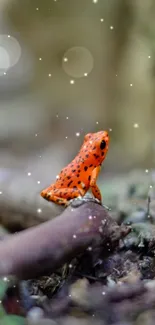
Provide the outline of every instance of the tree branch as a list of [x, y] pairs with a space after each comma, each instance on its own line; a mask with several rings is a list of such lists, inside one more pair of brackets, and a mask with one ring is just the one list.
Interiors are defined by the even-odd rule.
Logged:
[[96, 203], [90, 201], [77, 207], [73, 206], [70, 206], [59, 216], [52, 220], [10, 236], [0, 243], [0, 276], [15, 275], [23, 279], [26, 279], [53, 272], [67, 262], [74, 258], [79, 254], [84, 252], [89, 247], [94, 248], [106, 245], [107, 242], [111, 247], [116, 247], [120, 239], [130, 232], [130, 227], [124, 226], [118, 226], [116, 222], [111, 218], [107, 210], [102, 206]]

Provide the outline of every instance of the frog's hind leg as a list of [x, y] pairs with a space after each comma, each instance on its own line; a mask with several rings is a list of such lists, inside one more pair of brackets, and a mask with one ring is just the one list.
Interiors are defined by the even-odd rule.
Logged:
[[55, 189], [53, 185], [54, 184], [51, 185], [43, 190], [41, 191], [40, 195], [45, 199], [48, 201], [53, 201], [52, 197], [53, 198], [55, 194]]
[[42, 197], [48, 201], [50, 201], [60, 205], [67, 206], [68, 204], [68, 203], [67, 199], [62, 198], [58, 196], [57, 195], [55, 192], [55, 190], [54, 190], [50, 187], [44, 190], [40, 193]]
[[82, 196], [84, 195], [84, 191], [80, 189], [76, 188], [64, 188], [56, 189], [52, 187], [49, 187], [41, 192], [41, 196], [45, 199], [49, 201], [51, 201], [59, 205], [66, 206], [68, 206], [69, 205], [71, 200], [77, 198], [78, 196]]

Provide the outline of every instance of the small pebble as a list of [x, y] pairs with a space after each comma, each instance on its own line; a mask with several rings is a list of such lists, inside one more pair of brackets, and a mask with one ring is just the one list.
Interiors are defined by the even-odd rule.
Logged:
[[110, 276], [108, 277], [107, 278], [107, 283], [108, 287], [112, 288], [113, 287], [117, 284], [116, 283]]
[[43, 310], [40, 308], [38, 307], [34, 307], [28, 312], [27, 317], [29, 319], [37, 322], [40, 318], [43, 318], [44, 314]]

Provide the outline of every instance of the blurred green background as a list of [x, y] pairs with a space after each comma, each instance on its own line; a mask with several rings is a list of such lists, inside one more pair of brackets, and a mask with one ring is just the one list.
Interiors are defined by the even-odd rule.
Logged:
[[151, 0], [35, 0], [1, 0], [0, 5], [0, 153], [0, 186], [1, 200], [7, 201], [18, 199], [20, 203], [28, 198], [29, 204], [38, 199], [40, 190], [51, 183], [62, 167], [69, 162], [77, 153], [86, 133], [105, 129], [109, 130], [111, 138], [108, 155], [104, 163], [103, 173], [99, 180], [104, 184], [104, 177], [111, 174], [118, 175], [138, 168], [144, 170], [154, 168], [155, 158], [155, 129], [154, 125], [155, 111], [155, 2]]

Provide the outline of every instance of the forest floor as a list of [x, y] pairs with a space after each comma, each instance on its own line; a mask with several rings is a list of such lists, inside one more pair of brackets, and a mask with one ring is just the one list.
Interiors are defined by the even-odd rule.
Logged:
[[[8, 234], [2, 223], [1, 230], [0, 263], [0, 298], [1, 302], [0, 309], [0, 324], [7, 325], [89, 325], [140, 325], [153, 325], [155, 316], [155, 215], [154, 172], [148, 175], [148, 171], [134, 171], [127, 175], [108, 178], [101, 187], [103, 195], [103, 201], [111, 210], [101, 206], [95, 202], [80, 202], [68, 208], [59, 216], [50, 221], [46, 221], [40, 225], [40, 235], [39, 239], [35, 225], [31, 236], [30, 229], [21, 231], [17, 235]], [[14, 266], [5, 274], [2, 263], [11, 260]], [[43, 249], [45, 240], [49, 246], [47, 250]], [[26, 255], [26, 245], [28, 245], [30, 254]], [[62, 244], [63, 230], [66, 237]], [[71, 233], [73, 233], [72, 239], [68, 239]], [[33, 255], [33, 247], [37, 254]], [[59, 236], [55, 236], [56, 230]], [[69, 218], [72, 213], [73, 219]], [[54, 219], [59, 220], [54, 223]], [[49, 225], [46, 229], [46, 223]], [[48, 237], [50, 233], [52, 238]], [[82, 220], [85, 220], [83, 225]]]

